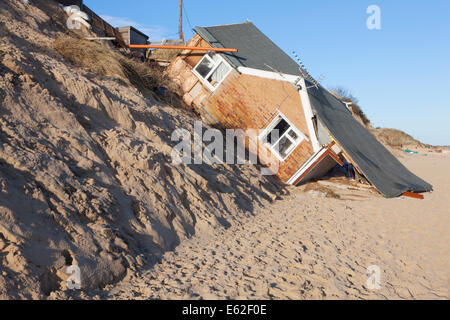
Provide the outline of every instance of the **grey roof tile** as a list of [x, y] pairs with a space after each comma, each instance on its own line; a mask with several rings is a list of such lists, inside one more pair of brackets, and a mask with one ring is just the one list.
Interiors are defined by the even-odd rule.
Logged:
[[195, 30], [199, 35], [213, 47], [217, 47], [238, 48], [237, 54], [222, 54], [236, 68], [242, 66], [267, 71], [276, 71], [287, 74], [296, 75], [300, 75], [299, 65], [264, 34], [251, 22], [208, 27], [196, 27]]

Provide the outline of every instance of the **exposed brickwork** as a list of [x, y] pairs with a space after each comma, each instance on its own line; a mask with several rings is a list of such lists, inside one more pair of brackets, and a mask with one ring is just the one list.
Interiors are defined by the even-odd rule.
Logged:
[[[233, 129], [255, 129], [264, 130], [269, 125], [279, 112], [283, 113], [296, 127], [308, 137], [290, 155], [286, 160], [280, 163], [278, 175], [281, 180], [287, 182], [295, 174], [305, 161], [313, 155], [313, 149], [309, 138], [308, 129], [299, 93], [294, 86], [286, 82], [241, 74], [234, 69], [216, 91], [212, 92], [204, 85], [198, 93], [193, 87], [200, 81], [191, 71], [202, 57], [198, 55], [190, 56], [188, 51], [173, 62], [169, 69], [169, 73], [180, 85], [186, 94], [184, 98], [187, 104], [198, 110], [203, 106], [223, 127]], [[189, 41], [189, 45], [196, 46], [205, 46], [205, 42], [197, 35]], [[269, 158], [265, 157], [264, 161], [273, 161], [274, 157], [263, 146], [264, 150], [263, 154], [269, 154]], [[258, 138], [254, 137], [249, 139], [248, 143], [254, 144]], [[190, 96], [195, 92], [196, 97]]]

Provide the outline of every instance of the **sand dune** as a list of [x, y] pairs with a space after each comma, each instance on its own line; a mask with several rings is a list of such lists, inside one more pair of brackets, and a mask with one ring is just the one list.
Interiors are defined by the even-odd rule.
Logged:
[[98, 288], [121, 279], [132, 269], [138, 269], [197, 233], [208, 233], [251, 214], [253, 207], [270, 201], [284, 192], [275, 181], [261, 176], [258, 168], [251, 166], [230, 167], [213, 165], [193, 166], [171, 164], [172, 147], [171, 134], [177, 128], [191, 129], [196, 116], [188, 111], [159, 102], [118, 79], [97, 76], [67, 62], [53, 47], [53, 42], [67, 31], [51, 19], [62, 12], [54, 1], [41, 0], [25, 6], [21, 1], [1, 0], [0, 5], [0, 279], [0, 298], [46, 298], [51, 292], [64, 289], [66, 279], [62, 271], [71, 263], [79, 265], [85, 288]]

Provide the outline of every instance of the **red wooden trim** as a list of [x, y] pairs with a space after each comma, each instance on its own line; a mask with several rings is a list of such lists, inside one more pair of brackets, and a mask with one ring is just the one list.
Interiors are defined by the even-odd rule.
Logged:
[[332, 157], [336, 162], [342, 166], [345, 164], [329, 149], [311, 165], [309, 167], [294, 183], [294, 185], [296, 185], [319, 163], [328, 155]]
[[344, 164], [339, 158], [333, 151], [329, 149], [327, 152], [328, 153], [329, 153], [332, 158], [333, 156], [333, 158], [339, 165], [344, 166]]
[[411, 198], [423, 200], [424, 198], [424, 196], [423, 195], [411, 192], [406, 192], [402, 194], [402, 196], [409, 197]]

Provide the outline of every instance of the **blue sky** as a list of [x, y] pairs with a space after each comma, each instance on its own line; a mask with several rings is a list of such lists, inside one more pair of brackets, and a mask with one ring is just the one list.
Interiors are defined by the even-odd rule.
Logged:
[[[185, 13], [184, 22], [185, 39], [192, 36], [191, 26], [206, 26], [242, 22], [249, 19], [278, 45], [289, 54], [293, 51], [297, 52], [313, 76], [325, 75], [322, 85], [328, 88], [343, 86], [359, 99], [361, 107], [375, 126], [401, 129], [423, 142], [436, 145], [450, 145], [450, 0], [425, 1], [407, 0], [384, 1], [346, 0], [339, 1], [327, 0], [316, 1], [288, 0], [271, 1], [261, 0], [237, 0], [215, 1], [184, 0]], [[152, 41], [163, 39], [176, 39], [178, 30], [178, 0], [154, 1], [130, 0], [85, 0], [85, 4], [116, 26], [132, 24], [150, 35]], [[370, 30], [365, 26], [369, 15], [365, 11], [372, 4], [381, 8], [381, 30]]]

